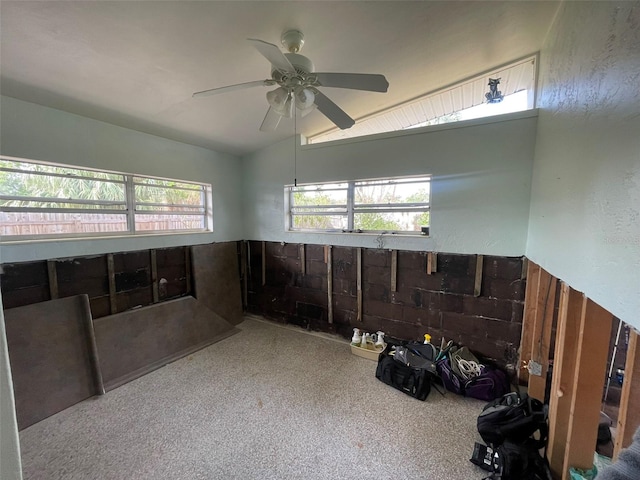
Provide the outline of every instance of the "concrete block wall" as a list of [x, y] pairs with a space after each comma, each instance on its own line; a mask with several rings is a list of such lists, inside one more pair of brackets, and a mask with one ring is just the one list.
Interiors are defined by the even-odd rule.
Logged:
[[526, 280], [522, 279], [523, 259], [518, 257], [484, 256], [480, 296], [474, 296], [476, 255], [438, 253], [437, 258], [437, 272], [426, 274], [427, 252], [397, 251], [397, 267], [396, 292], [391, 289], [391, 251], [383, 249], [362, 249], [362, 321], [357, 320], [357, 247], [332, 246], [332, 278], [333, 324], [328, 320], [328, 284], [324, 245], [305, 245], [305, 268], [303, 274], [300, 245], [265, 241], [265, 283], [262, 285], [262, 241], [249, 241], [249, 254], [247, 310], [279, 322], [296, 325], [312, 330], [331, 332], [350, 338], [354, 326], [370, 332], [381, 330], [390, 335], [407, 339], [421, 339], [424, 333], [430, 333], [436, 343], [443, 337], [464, 344], [504, 365], [516, 363], [522, 324]]

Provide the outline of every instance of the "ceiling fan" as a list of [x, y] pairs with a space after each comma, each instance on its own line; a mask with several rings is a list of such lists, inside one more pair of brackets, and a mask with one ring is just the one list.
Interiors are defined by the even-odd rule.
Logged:
[[260, 128], [261, 131], [274, 131], [283, 117], [289, 118], [293, 116], [297, 107], [303, 116], [317, 109], [342, 130], [350, 128], [355, 122], [350, 116], [318, 89], [318, 87], [333, 87], [386, 93], [389, 85], [384, 75], [376, 74], [336, 73], [322, 73], [314, 72], [314, 66], [310, 59], [298, 53], [304, 44], [304, 36], [299, 30], [289, 30], [282, 33], [281, 42], [289, 52], [284, 54], [276, 45], [256, 39], [248, 39], [253, 45], [271, 64], [271, 78], [221, 87], [194, 93], [192, 97], [204, 97], [257, 86], [279, 86], [266, 94], [269, 108]]

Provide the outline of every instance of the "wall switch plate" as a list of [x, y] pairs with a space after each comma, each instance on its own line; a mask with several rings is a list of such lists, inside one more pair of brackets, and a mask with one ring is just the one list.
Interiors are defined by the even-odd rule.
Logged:
[[528, 364], [528, 370], [531, 375], [541, 376], [542, 374], [542, 365], [539, 363], [532, 360], [530, 360]]

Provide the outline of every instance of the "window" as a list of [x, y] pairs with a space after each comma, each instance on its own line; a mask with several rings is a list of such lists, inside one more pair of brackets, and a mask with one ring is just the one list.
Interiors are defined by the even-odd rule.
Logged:
[[0, 156], [0, 235], [12, 239], [58, 237], [68, 236], [73, 237], [112, 234], [202, 231], [207, 231], [211, 186], [205, 184], [147, 177], [64, 166], [8, 157]]
[[[349, 129], [343, 130], [336, 128], [309, 137], [306, 142], [313, 144], [382, 133], [485, 117], [530, 109], [534, 108], [534, 94], [536, 82], [536, 71], [537, 54], [466, 79], [444, 88], [424, 95], [370, 116], [358, 119], [355, 125]], [[500, 78], [499, 89], [504, 96], [504, 102], [487, 104], [485, 95], [488, 90], [488, 78]]]
[[285, 187], [288, 209], [288, 229], [292, 231], [333, 231], [357, 233], [427, 233], [430, 222], [430, 176], [385, 179], [363, 180], [336, 183], [310, 184]]

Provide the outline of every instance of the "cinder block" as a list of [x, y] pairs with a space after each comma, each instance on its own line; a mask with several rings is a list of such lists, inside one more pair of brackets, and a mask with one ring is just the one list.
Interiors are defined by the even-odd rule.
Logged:
[[428, 329], [441, 327], [441, 316], [440, 312], [419, 308], [404, 306], [403, 311], [402, 321], [424, 327]]
[[3, 272], [0, 276], [3, 295], [7, 292], [23, 288], [39, 285], [48, 285], [48, 269], [46, 260], [45, 261], [32, 262], [13, 264], [7, 264], [3, 265]]
[[386, 285], [390, 285], [391, 280], [390, 273], [390, 268], [381, 267], [375, 266], [368, 266], [363, 268], [363, 282], [370, 284]]
[[409, 251], [399, 250], [398, 253], [398, 271], [402, 270], [409, 271], [413, 270], [421, 273], [426, 276], [426, 259], [427, 255], [426, 252]]
[[284, 246], [283, 250], [283, 254], [288, 257], [291, 258], [299, 259], [300, 249], [300, 244], [294, 243], [286, 243]]
[[356, 297], [354, 297], [347, 295], [336, 294], [334, 292], [333, 298], [334, 313], [336, 309], [348, 311], [357, 311], [357, 301]]
[[185, 262], [185, 247], [176, 247], [174, 248], [165, 248], [156, 250], [156, 263], [159, 269], [161, 266], [178, 265], [184, 266]]
[[460, 295], [448, 293], [441, 293], [437, 294], [431, 294], [429, 298], [433, 298], [437, 295], [438, 296], [439, 308], [442, 311], [459, 313], [463, 313], [463, 307], [464, 297]]
[[519, 257], [484, 256], [483, 277], [492, 278], [497, 278], [511, 281], [520, 279], [522, 274], [522, 258]]
[[483, 285], [484, 296], [501, 299], [507, 299], [519, 301], [524, 301], [525, 285], [525, 281], [521, 280], [509, 281], [501, 279], [494, 279], [488, 278]]
[[327, 265], [322, 261], [312, 260], [308, 260], [306, 270], [307, 275], [317, 275], [326, 277], [327, 273]]
[[501, 300], [493, 298], [488, 298], [468, 296], [464, 296], [462, 313], [466, 315], [479, 316], [510, 321], [512, 320], [513, 312], [512, 301], [508, 300]]
[[342, 326], [346, 326], [346, 328], [337, 328], [337, 332], [342, 335], [350, 339], [352, 335], [352, 328], [357, 327], [359, 328], [359, 323], [361, 323], [357, 321], [357, 314], [355, 310], [342, 310], [334, 307], [333, 314], [334, 323]]
[[[150, 254], [148, 249], [143, 251], [136, 251], [132, 252], [116, 253], [113, 255], [114, 263], [114, 272], [130, 272], [142, 269], [148, 269], [150, 264]], [[81, 260], [88, 262], [94, 261], [97, 264], [101, 264], [101, 259], [99, 258], [84, 258]], [[74, 259], [73, 262], [80, 261], [80, 259]]]
[[305, 318], [309, 319], [326, 320], [326, 309], [320, 306], [308, 303], [296, 302], [296, 316]]
[[357, 295], [357, 287], [356, 283], [348, 280], [338, 278], [338, 279], [334, 278], [333, 283], [333, 292], [345, 294], [350, 295]]
[[437, 264], [438, 272], [445, 274], [445, 275], [458, 277], [471, 276], [475, 275], [475, 267], [476, 255], [471, 255], [453, 254], [439, 253], [437, 259]]
[[39, 285], [4, 291], [4, 285], [3, 284], [2, 299], [3, 307], [6, 309], [18, 307], [50, 300], [50, 293], [48, 285]]
[[332, 249], [332, 256], [334, 264], [340, 262], [350, 265], [354, 265], [356, 262], [356, 258], [355, 247], [350, 247], [334, 246]]
[[305, 254], [307, 261], [320, 261], [324, 263], [324, 245], [316, 245], [308, 244], [306, 246], [306, 250]]
[[442, 283], [442, 292], [467, 295], [472, 295], [474, 292], [475, 281], [474, 278], [468, 277], [456, 277], [445, 273]]
[[369, 284], [365, 283], [363, 286], [363, 299], [368, 300], [366, 301], [372, 300], [384, 302], [390, 302], [390, 287], [385, 285], [381, 285]]
[[387, 319], [400, 320], [402, 319], [402, 311], [403, 307], [400, 305], [372, 300], [371, 301], [363, 302], [363, 313], [369, 315], [373, 315]]
[[102, 296], [109, 293], [108, 277], [106, 275], [102, 277], [79, 278], [75, 281], [65, 282], [58, 282], [58, 287], [59, 297], [64, 297], [82, 294], [87, 294], [90, 298]]
[[362, 260], [364, 266], [386, 267], [390, 267], [391, 260], [391, 254], [389, 250], [377, 249], [363, 249]]
[[319, 291], [325, 291], [326, 293], [328, 287], [327, 283], [326, 278], [319, 275], [312, 275], [308, 274], [304, 276], [303, 282], [303, 286], [306, 288]]
[[[73, 282], [77, 282], [81, 279], [88, 278], [105, 277], [106, 279], [108, 274], [106, 257], [105, 255], [94, 257], [85, 257], [77, 258], [61, 261], [55, 261], [56, 271], [56, 275], [58, 283]], [[149, 258], [147, 258], [147, 263], [141, 262], [141, 265], [136, 266], [127, 271], [134, 271], [138, 268], [148, 268], [149, 262]], [[115, 271], [126, 271], [122, 268]], [[115, 255], [114, 257], [114, 269], [115, 267]], [[140, 260], [139, 256], [135, 259]]]

